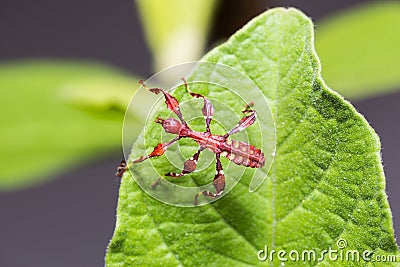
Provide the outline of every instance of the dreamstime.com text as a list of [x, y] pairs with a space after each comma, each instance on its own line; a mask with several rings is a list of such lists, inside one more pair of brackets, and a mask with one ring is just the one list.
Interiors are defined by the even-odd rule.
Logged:
[[320, 251], [312, 249], [308, 250], [280, 250], [269, 249], [267, 245], [265, 245], [264, 249], [258, 251], [257, 256], [260, 261], [283, 262], [289, 262], [291, 261], [296, 262], [300, 261], [309, 262], [320, 262], [325, 260], [332, 261], [349, 261], [358, 262], [362, 261], [369, 262], [400, 262], [400, 258], [398, 255], [390, 254], [377, 254], [370, 250], [366, 250], [362, 251], [346, 249], [347, 245], [347, 241], [343, 239], [340, 239], [336, 242], [337, 248], [333, 249], [332, 247]]

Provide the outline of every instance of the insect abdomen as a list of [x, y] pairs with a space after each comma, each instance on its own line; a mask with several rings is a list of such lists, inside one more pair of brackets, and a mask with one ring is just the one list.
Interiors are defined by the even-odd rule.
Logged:
[[221, 155], [224, 156], [238, 165], [242, 165], [248, 167], [255, 168], [259, 168], [264, 166], [265, 162], [264, 153], [259, 149], [247, 143], [239, 141], [233, 140], [228, 140], [224, 143]]

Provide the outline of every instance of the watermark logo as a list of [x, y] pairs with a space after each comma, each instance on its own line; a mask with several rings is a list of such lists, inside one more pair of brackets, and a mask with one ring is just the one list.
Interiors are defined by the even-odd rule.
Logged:
[[389, 254], [377, 254], [370, 250], [365, 250], [361, 251], [353, 249], [348, 249], [348, 242], [344, 239], [337, 240], [335, 250], [332, 246], [322, 250], [311, 249], [301, 250], [289, 250], [280, 249], [282, 250], [269, 249], [267, 245], [265, 245], [264, 249], [258, 251], [257, 256], [260, 261], [281, 262], [320, 262], [324, 261], [345, 262], [399, 262], [400, 260], [399, 255]]
[[[235, 187], [246, 171], [246, 177], [250, 177], [249, 192], [256, 191], [266, 178], [273, 161], [275, 148], [275, 126], [271, 110], [267, 99], [253, 80], [234, 68], [222, 64], [206, 62], [194, 62], [179, 65], [163, 70], [146, 80], [138, 89], [127, 108], [123, 131], [123, 143], [125, 159], [134, 180], [144, 191], [159, 201], [176, 206], [188, 206], [203, 205], [221, 198]], [[221, 144], [227, 141], [230, 146], [248, 153], [249, 157], [229, 151], [220, 151], [222, 166], [218, 166], [218, 160], [213, 145], [200, 148], [200, 143], [193, 138], [180, 138], [173, 130], [171, 125], [157, 125], [155, 121], [161, 124], [168, 118], [175, 118], [174, 124], [186, 122], [190, 128], [197, 132], [206, 134], [207, 120], [211, 121], [211, 133], [217, 139], [228, 133], [233, 133], [225, 140], [221, 140]], [[132, 115], [146, 118], [143, 128], [142, 136], [136, 141], [132, 139], [132, 132], [137, 132], [137, 122], [129, 120]], [[254, 160], [250, 153], [259, 157], [262, 166], [253, 168], [245, 167], [250, 165], [250, 160]], [[175, 96], [179, 103], [165, 99], [165, 93]], [[224, 185], [219, 184], [222, 179], [215, 181], [217, 173], [225, 177]], [[250, 114], [254, 109], [257, 115], [253, 122]], [[146, 157], [154, 149], [156, 157]], [[162, 148], [155, 149], [159, 144], [171, 144]], [[180, 78], [187, 78], [187, 87]], [[179, 173], [183, 170], [187, 172], [180, 176], [175, 173]], [[133, 142], [138, 149], [131, 150]], [[195, 154], [201, 148], [200, 155]], [[197, 194], [199, 201], [194, 201]], [[178, 103], [179, 112], [175, 110]], [[193, 183], [185, 183], [193, 179]], [[222, 192], [218, 192], [220, 188], [224, 188]], [[209, 195], [201, 195], [209, 191]], [[250, 108], [249, 103], [255, 103]], [[173, 173], [173, 178], [167, 173]], [[146, 158], [138, 161], [142, 156]]]

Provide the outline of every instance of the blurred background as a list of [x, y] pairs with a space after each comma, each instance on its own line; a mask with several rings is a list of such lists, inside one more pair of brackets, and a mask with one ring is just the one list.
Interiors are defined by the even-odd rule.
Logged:
[[[33, 266], [103, 266], [106, 247], [114, 229], [119, 181], [113, 177], [116, 167], [122, 158], [121, 139], [122, 125], [125, 108], [138, 85], [138, 80], [166, 67], [187, 61], [200, 59], [203, 54], [225, 40], [249, 20], [269, 8], [277, 6], [295, 6], [311, 17], [316, 25], [316, 49], [322, 63], [322, 75], [328, 86], [344, 95], [367, 119], [381, 137], [383, 161], [387, 180], [387, 190], [396, 228], [400, 232], [400, 163], [400, 127], [398, 122], [400, 95], [400, 2], [347, 0], [329, 1], [305, 0], [301, 1], [213, 0], [194, 1], [180, 0], [124, 0], [118, 1], [66, 0], [1, 0], [0, 5], [0, 116], [1, 120], [0, 157], [0, 266], [10, 267]], [[143, 119], [131, 114], [127, 118], [137, 125], [136, 136], [141, 128]]]

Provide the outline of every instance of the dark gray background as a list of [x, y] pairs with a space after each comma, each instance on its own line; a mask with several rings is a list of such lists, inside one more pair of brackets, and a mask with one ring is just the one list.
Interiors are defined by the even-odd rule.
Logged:
[[[24, 190], [10, 193], [0, 193], [0, 267], [39, 266], [102, 266], [106, 247], [114, 228], [118, 188], [118, 183], [113, 174], [122, 154], [116, 153], [60, 175], [44, 184]], [[135, 74], [146, 77], [152, 74], [150, 53], [146, 46], [133, 0], [58, 0], [0, 0], [0, 61], [31, 58], [91, 59], [115, 65]], [[381, 137], [389, 200], [391, 204], [396, 229], [400, 229], [400, 204], [399, 184], [400, 164], [397, 163], [400, 155], [400, 146], [398, 140], [400, 133], [400, 127], [398, 123], [400, 92], [353, 103], [372, 125]], [[243, 25], [248, 20], [265, 9], [266, 1], [234, 1], [224, 0], [221, 5], [210, 36], [210, 46], [220, 39], [228, 36]], [[316, 22], [332, 13], [364, 1], [347, 0], [335, 1], [288, 1], [268, 1], [268, 6], [296, 6], [313, 18]]]

